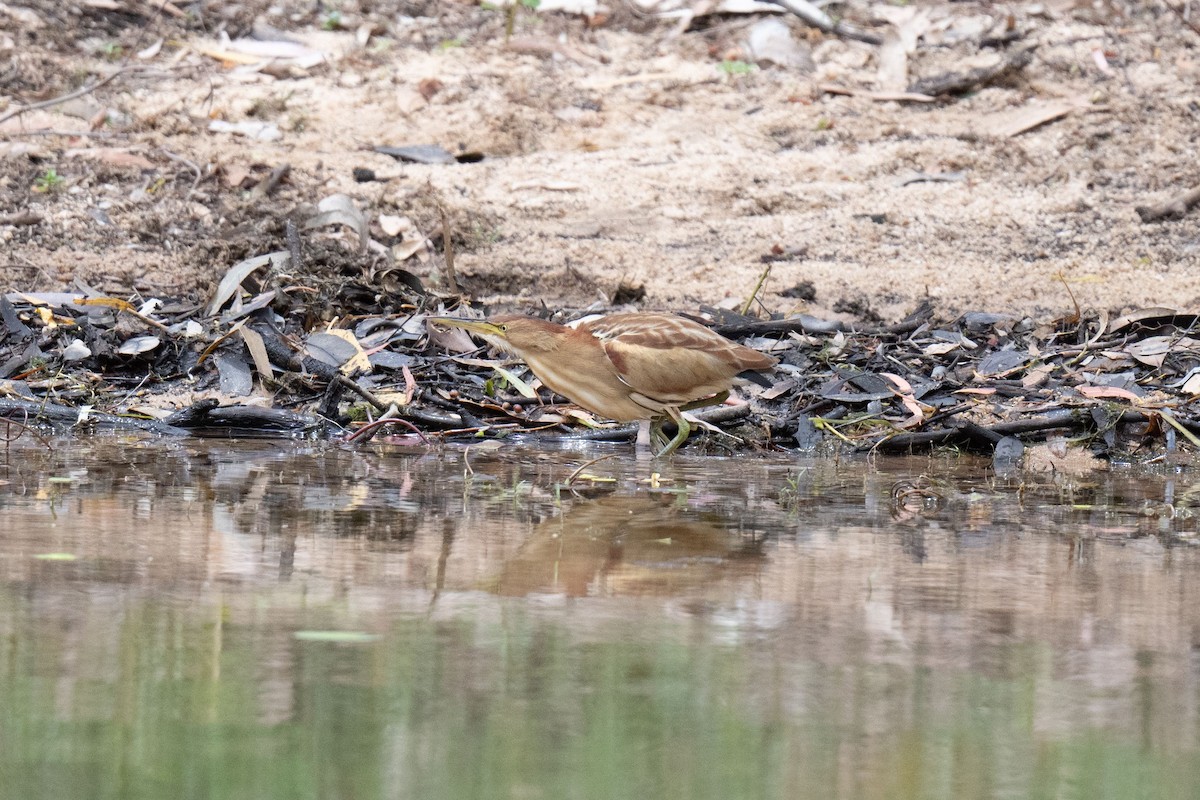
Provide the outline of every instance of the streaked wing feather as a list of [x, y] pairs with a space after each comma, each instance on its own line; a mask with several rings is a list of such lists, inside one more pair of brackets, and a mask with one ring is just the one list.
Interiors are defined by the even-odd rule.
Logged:
[[637, 393], [670, 405], [681, 404], [727, 390], [733, 377], [746, 369], [768, 369], [776, 363], [776, 359], [735, 343], [699, 324], [672, 314], [612, 314], [586, 324], [588, 332], [600, 339], [621, 380]]

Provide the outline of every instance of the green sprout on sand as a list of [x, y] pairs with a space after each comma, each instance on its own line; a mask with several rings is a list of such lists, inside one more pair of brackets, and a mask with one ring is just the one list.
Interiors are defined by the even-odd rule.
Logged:
[[731, 59], [722, 60], [719, 69], [728, 76], [745, 75], [750, 73], [756, 69], [754, 65], [741, 60]]
[[64, 185], [65, 181], [56, 171], [54, 168], [50, 168], [41, 175], [36, 178], [33, 185], [33, 191], [39, 193], [47, 194], [58, 190]]

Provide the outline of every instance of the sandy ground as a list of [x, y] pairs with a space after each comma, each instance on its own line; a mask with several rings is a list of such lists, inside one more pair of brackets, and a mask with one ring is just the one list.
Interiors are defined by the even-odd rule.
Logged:
[[[451, 3], [341, 4], [332, 18], [305, 7], [210, 3], [188, 21], [135, 3], [54, 4], [0, 5], [0, 114], [56, 97], [123, 67], [127, 70], [92, 93], [0, 122], [0, 214], [9, 224], [0, 224], [0, 283], [10, 290], [62, 289], [77, 277], [106, 292], [205, 298], [228, 268], [241, 258], [284, 248], [286, 220], [303, 224], [322, 197], [345, 192], [373, 220], [372, 235], [382, 246], [362, 255], [348, 227], [307, 231], [306, 243], [333, 243], [346, 257], [337, 267], [371, 282], [398, 252], [404, 266], [434, 286], [445, 286], [440, 211], [447, 212], [461, 287], [493, 307], [609, 304], [620, 286], [644, 287], [643, 308], [683, 308], [744, 300], [770, 263], [758, 310], [896, 319], [928, 297], [948, 313], [976, 309], [1048, 315], [1085, 308], [1200, 307], [1200, 207], [1178, 220], [1144, 224], [1133, 209], [1172, 198], [1200, 185], [1200, 7], [1186, 20], [1164, 2], [921, 3], [900, 7], [861, 2], [831, 8], [890, 44], [876, 46], [820, 33], [790, 17], [791, 35], [812, 54], [815, 71], [765, 65], [745, 71], [747, 29], [766, 15], [702, 17], [685, 32], [624, 5], [594, 19], [521, 9], [506, 44], [503, 11]], [[989, 64], [1035, 45], [1028, 67], [963, 95], [923, 103], [831, 94], [828, 85], [864, 92], [903, 89], [903, 82]], [[268, 25], [326, 56], [315, 65], [237, 66], [214, 55], [222, 30], [234, 38]], [[371, 148], [422, 144], [484, 156], [480, 162], [429, 165], [399, 162]], [[212, 121], [268, 123], [279, 131], [274, 142], [209, 129]], [[252, 190], [272, 169], [286, 162], [291, 173], [265, 197]], [[1020, 133], [1022, 116], [1053, 108], [1063, 116]], [[906, 31], [920, 35], [897, 67], [895, 39]], [[407, 247], [390, 216], [412, 220]], [[356, 183], [354, 168], [374, 170], [377, 181]]]

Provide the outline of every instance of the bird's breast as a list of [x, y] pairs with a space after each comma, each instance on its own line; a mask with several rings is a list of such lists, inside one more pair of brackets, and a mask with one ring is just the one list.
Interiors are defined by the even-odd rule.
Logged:
[[536, 354], [526, 354], [526, 362], [537, 377], [550, 389], [589, 411], [603, 417], [619, 421], [630, 421], [649, 418], [651, 412], [631, 399], [630, 388], [623, 383], [603, 353], [597, 352], [568, 360], [543, 358]]

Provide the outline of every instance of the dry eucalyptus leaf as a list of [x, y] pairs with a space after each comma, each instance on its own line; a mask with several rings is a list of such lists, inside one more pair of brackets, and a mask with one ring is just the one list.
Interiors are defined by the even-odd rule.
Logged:
[[220, 310], [234, 295], [244, 280], [257, 269], [269, 265], [277, 269], [282, 269], [290, 264], [290, 254], [286, 251], [278, 251], [249, 258], [242, 261], [230, 268], [220, 282], [206, 311], [209, 316], [215, 316]]
[[120, 345], [117, 352], [124, 355], [135, 355], [148, 352], [158, 347], [161, 342], [160, 338], [156, 336], [139, 336], [128, 339]]
[[361, 251], [367, 251], [370, 240], [367, 217], [357, 206], [353, 199], [346, 195], [339, 193], [324, 198], [318, 204], [319, 213], [305, 221], [305, 230], [336, 225], [346, 225], [352, 228], [358, 235]]

